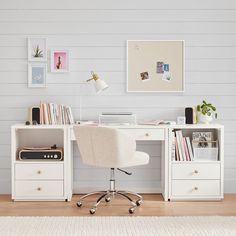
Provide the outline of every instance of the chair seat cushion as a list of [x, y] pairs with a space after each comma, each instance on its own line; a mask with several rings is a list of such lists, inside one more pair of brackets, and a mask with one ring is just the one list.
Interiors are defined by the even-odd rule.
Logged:
[[136, 151], [133, 158], [123, 166], [121, 167], [127, 167], [134, 166], [145, 165], [149, 163], [149, 156], [148, 154], [144, 152]]

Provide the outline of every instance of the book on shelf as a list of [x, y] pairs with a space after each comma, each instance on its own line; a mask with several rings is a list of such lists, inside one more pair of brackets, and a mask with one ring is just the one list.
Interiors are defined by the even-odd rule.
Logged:
[[190, 156], [190, 160], [193, 161], [194, 159], [193, 151], [192, 146], [190, 141], [190, 137], [186, 137], [186, 139], [188, 150]]
[[145, 121], [141, 121], [137, 124], [142, 125], [151, 125], [155, 126], [162, 125], [173, 125], [177, 123], [174, 121], [157, 120], [143, 120]]
[[175, 159], [176, 153], [175, 154], [176, 146], [176, 138], [177, 137], [173, 136], [172, 141], [171, 156], [172, 161], [176, 160]]
[[51, 125], [59, 125], [74, 124], [74, 120], [71, 107], [62, 105], [62, 104], [49, 103], [45, 103], [41, 102], [40, 105], [40, 124]]
[[[174, 138], [175, 136], [175, 158], [172, 157], [172, 160], [179, 161], [193, 161], [194, 159], [193, 152], [190, 140], [190, 137], [184, 137], [182, 131], [183, 130], [177, 130], [173, 133], [175, 133]], [[173, 155], [173, 151], [172, 149], [172, 153]], [[173, 144], [172, 147], [173, 149]]]

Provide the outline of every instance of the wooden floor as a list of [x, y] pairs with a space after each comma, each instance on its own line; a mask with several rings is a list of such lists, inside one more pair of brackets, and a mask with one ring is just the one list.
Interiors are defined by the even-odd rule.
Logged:
[[[144, 195], [145, 200], [143, 204], [132, 216], [200, 216], [219, 215], [236, 216], [236, 194], [226, 194], [224, 201], [208, 202], [164, 202], [161, 195]], [[13, 202], [10, 197], [10, 195], [0, 195], [0, 215], [3, 216], [90, 216], [89, 211], [90, 208], [96, 199], [96, 197], [91, 197], [85, 201], [83, 207], [79, 208], [75, 205], [80, 196], [75, 194], [71, 202]], [[128, 210], [130, 206], [128, 201], [118, 198], [109, 203], [101, 203], [95, 215], [100, 216], [129, 216]]]

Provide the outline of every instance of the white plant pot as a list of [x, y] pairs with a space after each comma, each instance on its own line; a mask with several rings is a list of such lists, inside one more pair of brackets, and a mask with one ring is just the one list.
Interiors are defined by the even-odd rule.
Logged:
[[199, 120], [201, 123], [208, 124], [212, 122], [213, 120], [213, 116], [211, 115], [212, 116], [204, 115], [200, 113], [199, 116]]

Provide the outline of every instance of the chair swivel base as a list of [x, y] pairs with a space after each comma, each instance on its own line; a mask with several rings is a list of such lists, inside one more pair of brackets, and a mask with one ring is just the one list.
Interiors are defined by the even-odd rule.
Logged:
[[[129, 208], [129, 212], [130, 214], [134, 213], [134, 212], [138, 206], [140, 206], [143, 201], [143, 200], [142, 196], [136, 193], [125, 191], [107, 190], [109, 191], [101, 191], [89, 193], [81, 197], [77, 203], [77, 206], [80, 207], [82, 206], [82, 200], [92, 195], [101, 194], [101, 195], [97, 200], [96, 202], [92, 207], [89, 212], [91, 213], [89, 214], [94, 214], [96, 211], [98, 206], [101, 202], [104, 198], [106, 202], [110, 202], [112, 197], [113, 198], [116, 195], [123, 196], [121, 197], [125, 198], [130, 201], [131, 205], [133, 205]], [[139, 198], [137, 199], [139, 200], [134, 201], [127, 195], [132, 195]], [[112, 179], [111, 181], [113, 181]]]

